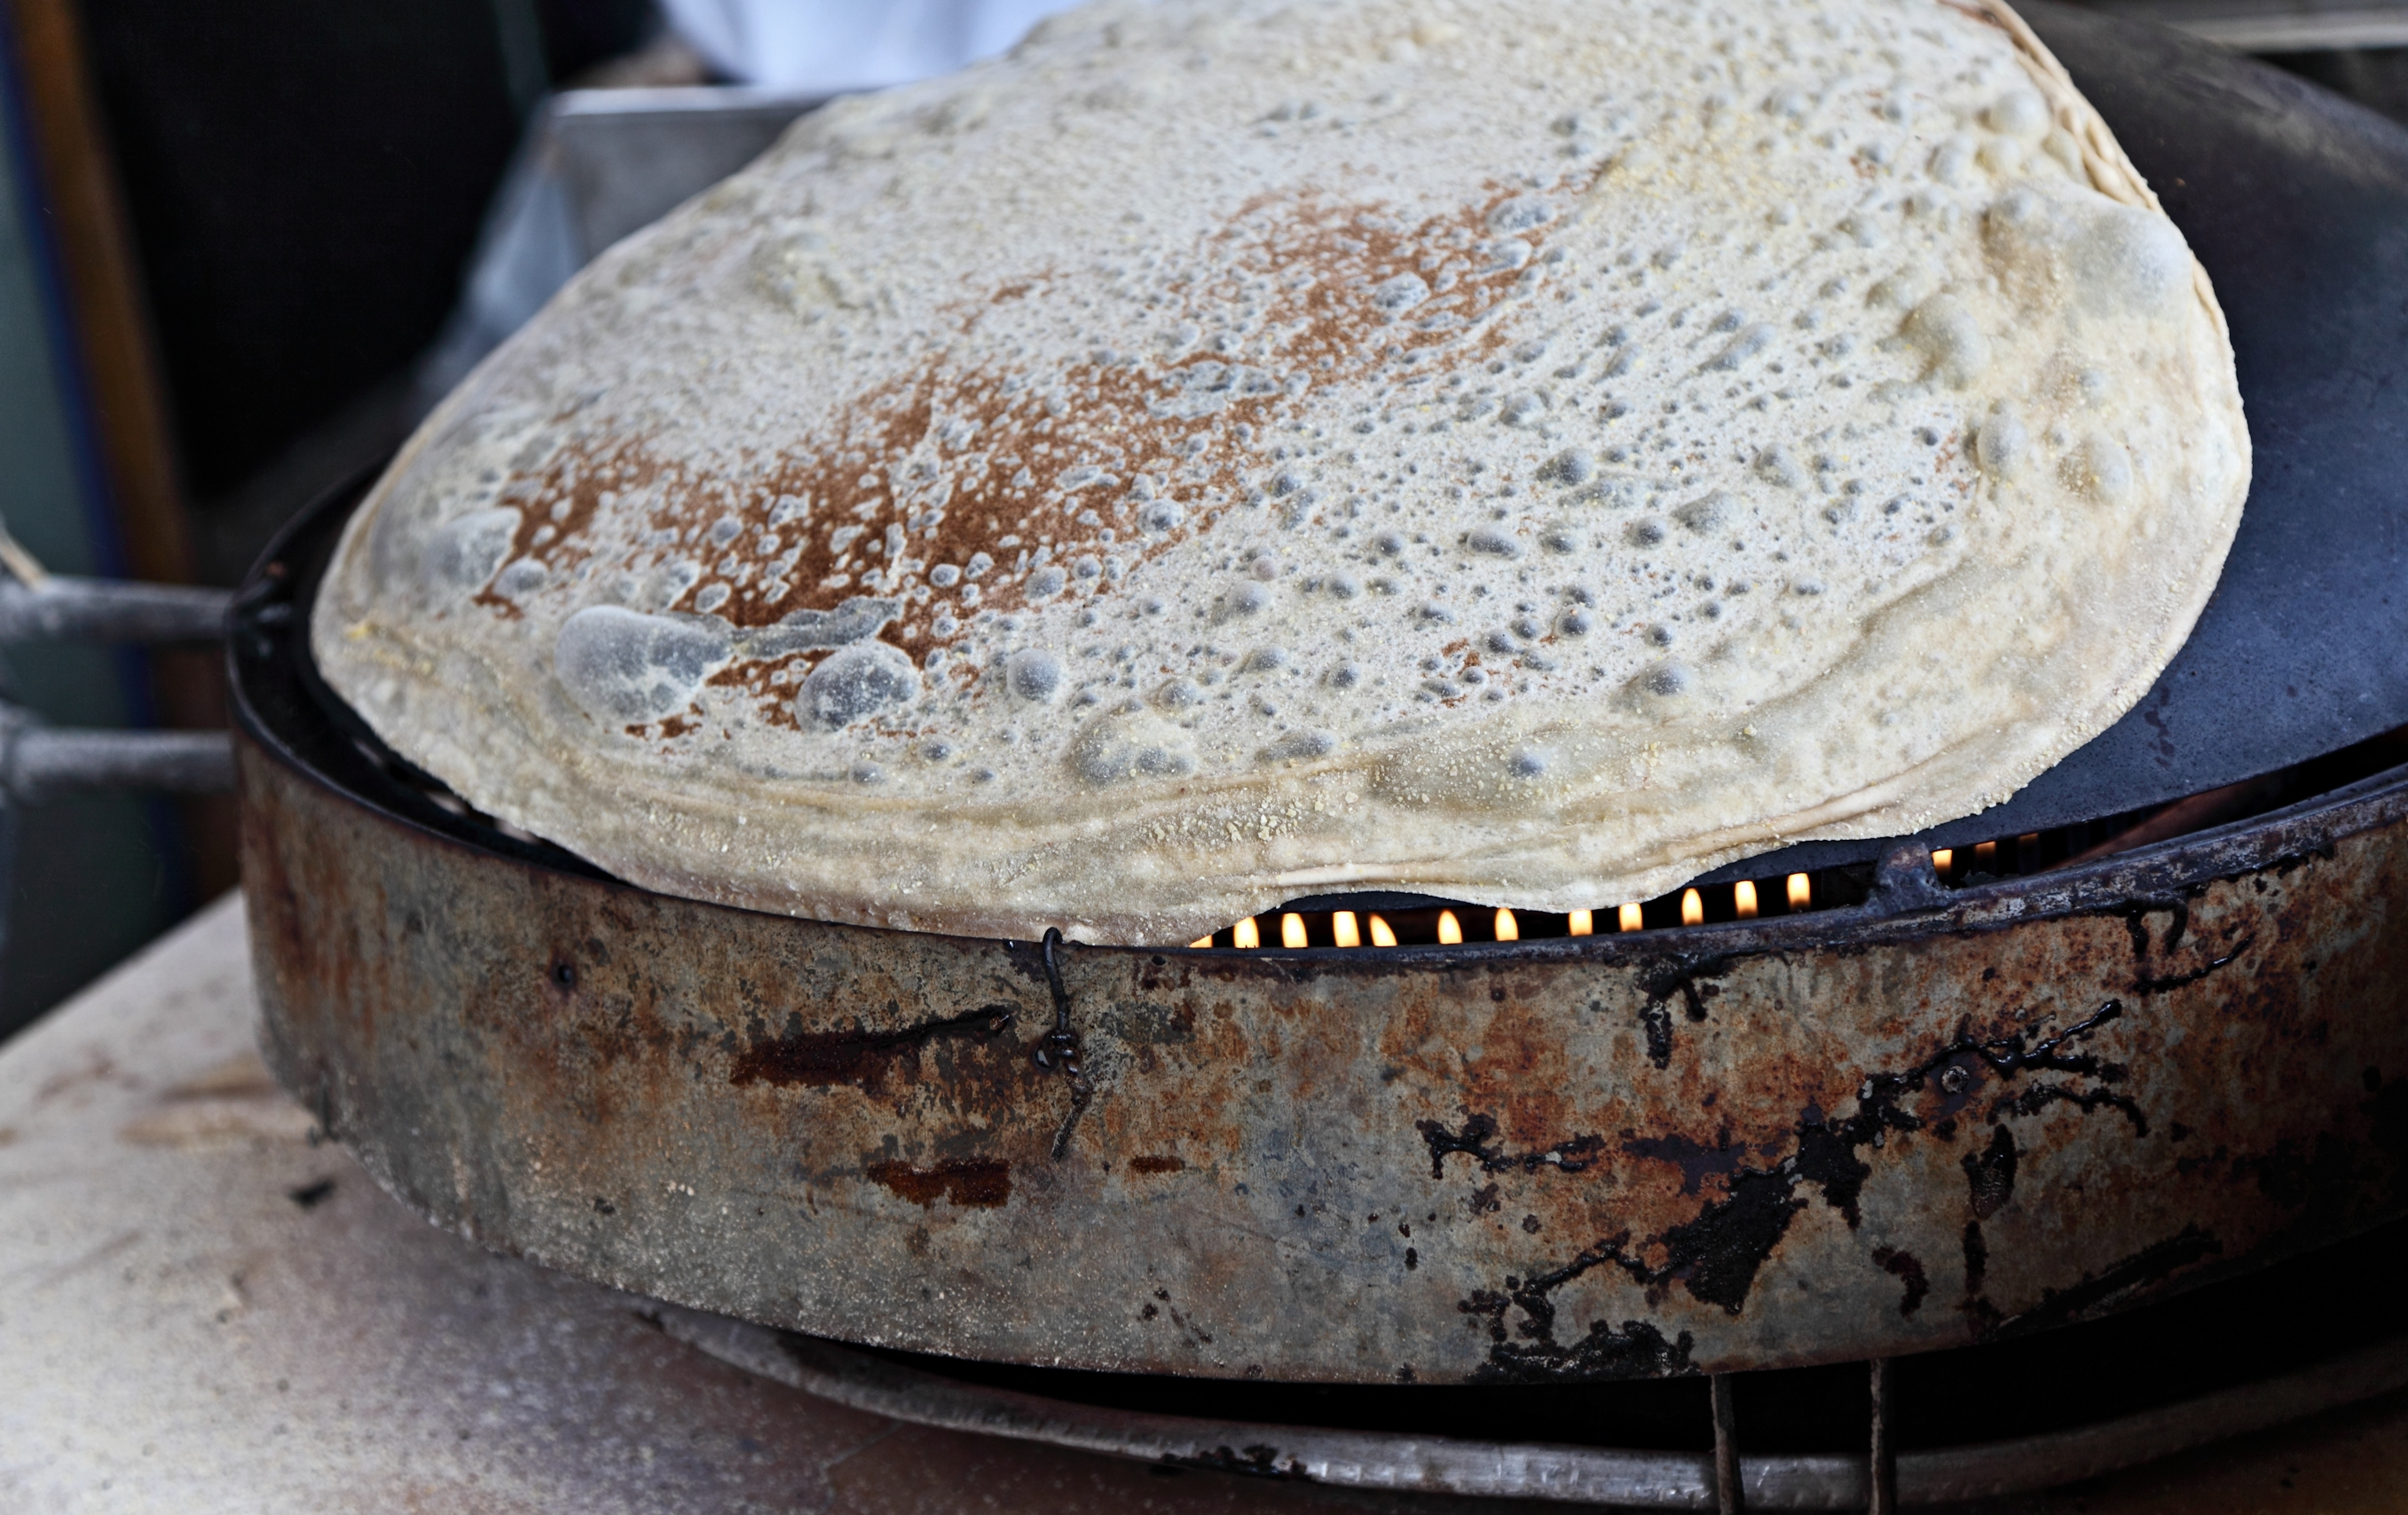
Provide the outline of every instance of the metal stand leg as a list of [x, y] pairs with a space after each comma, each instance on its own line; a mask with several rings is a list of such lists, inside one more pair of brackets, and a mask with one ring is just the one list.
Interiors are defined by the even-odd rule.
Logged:
[[1893, 1362], [1877, 1358], [1870, 1363], [1871, 1418], [1869, 1515], [1897, 1515], [1899, 1508], [1897, 1490], [1897, 1457], [1892, 1421], [1896, 1379]]
[[1735, 1427], [1731, 1378], [1724, 1373], [1710, 1376], [1710, 1390], [1714, 1437], [1715, 1480], [1718, 1510], [1724, 1515], [1739, 1515], [1745, 1508]]

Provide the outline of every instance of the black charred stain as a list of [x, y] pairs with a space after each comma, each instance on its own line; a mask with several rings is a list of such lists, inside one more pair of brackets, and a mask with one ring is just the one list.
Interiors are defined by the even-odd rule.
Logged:
[[[1504, 1291], [1478, 1291], [1457, 1307], [1462, 1313], [1486, 1320], [1492, 1343], [1488, 1360], [1474, 1372], [1471, 1381], [1484, 1383], [1549, 1383], [1659, 1378], [1695, 1373], [1691, 1359], [1693, 1337], [1687, 1331], [1670, 1340], [1651, 1322], [1626, 1320], [1618, 1329], [1603, 1320], [1592, 1322], [1586, 1335], [1568, 1344], [1555, 1340], [1555, 1310], [1551, 1296], [1555, 1289], [1595, 1267], [1609, 1264], [1627, 1267], [1627, 1236], [1598, 1243], [1564, 1267], [1525, 1281], [1509, 1276]], [[1518, 1309], [1522, 1316], [1517, 1332], [1507, 1327], [1507, 1312]]]
[[735, 1058], [728, 1082], [737, 1086], [766, 1083], [782, 1087], [871, 1086], [881, 1082], [889, 1066], [899, 1061], [910, 1061], [915, 1068], [922, 1047], [942, 1038], [989, 1039], [1009, 1028], [1017, 1013], [1015, 1006], [996, 1004], [956, 1016], [890, 1031], [805, 1032], [799, 1015], [790, 1015], [786, 1032], [773, 1038], [756, 1034], [752, 1045]]
[[[2188, 931], [2190, 914], [2187, 899], [2141, 901], [2124, 910], [2123, 917], [2132, 946], [2135, 964], [2135, 993], [2152, 995], [2197, 983], [2236, 960], [2251, 947], [2254, 938], [2244, 937], [2229, 950], [2193, 969], [2166, 974], [2152, 971], [2152, 957], [2160, 959], [2172, 951]], [[2172, 917], [2161, 939], [2152, 946], [2149, 918], [2161, 913]]]
[[1521, 1229], [1526, 1234], [1535, 1235], [1542, 1229], [1542, 1223], [1535, 1214], [1526, 1214], [1521, 1222]]
[[1683, 1176], [1682, 1194], [1697, 1195], [1707, 1178], [1734, 1174], [1747, 1158], [1745, 1146], [1733, 1146], [1727, 1126], [1719, 1130], [1712, 1147], [1679, 1134], [1650, 1137], [1628, 1136], [1620, 1143], [1623, 1153], [1643, 1159], [1664, 1162], [1678, 1167]]
[[940, 1162], [926, 1170], [895, 1160], [867, 1164], [864, 1174], [873, 1182], [923, 1208], [930, 1208], [939, 1196], [961, 1208], [1000, 1208], [1008, 1202], [1011, 1192], [1010, 1165], [1007, 1161], [988, 1159], [956, 1159]]
[[1929, 1291], [1928, 1277], [1921, 1262], [1909, 1251], [1880, 1246], [1870, 1254], [1874, 1263], [1902, 1282], [1903, 1293], [1899, 1311], [1903, 1318], [1914, 1315]]
[[1469, 1114], [1459, 1133], [1433, 1120], [1420, 1120], [1414, 1123], [1430, 1153], [1432, 1179], [1443, 1179], [1445, 1158], [1457, 1152], [1471, 1157], [1483, 1172], [1490, 1175], [1507, 1172], [1534, 1173], [1548, 1169], [1575, 1174], [1587, 1170], [1604, 1151], [1603, 1138], [1594, 1135], [1576, 1136], [1539, 1151], [1518, 1153], [1504, 1151], [1497, 1140], [1498, 1126], [1496, 1117], [1485, 1113]]
[[1667, 1231], [1660, 1240], [1669, 1259], [1661, 1268], [1641, 1270], [1644, 1281], [1678, 1280], [1700, 1302], [1719, 1306], [1734, 1317], [1741, 1312], [1756, 1275], [1796, 1215], [1808, 1203], [1793, 1194], [1797, 1175], [1777, 1171], [1736, 1173], [1728, 1182], [1727, 1198], [1706, 1209], [1695, 1220]]
[[1968, 1179], [1970, 1208], [1976, 1220], [1985, 1220], [1994, 1215], [2012, 1199], [2019, 1153], [2012, 1133], [2002, 1124], [1994, 1128], [1993, 1136], [1982, 1154], [1968, 1154], [1959, 1159]]
[[1164, 1464], [1253, 1477], [1301, 1481], [1312, 1481], [1301, 1461], [1292, 1456], [1283, 1463], [1276, 1447], [1254, 1443], [1237, 1451], [1226, 1445], [1182, 1457], [1165, 1453]]
[[328, 1177], [288, 1191], [288, 1198], [304, 1211], [311, 1210], [333, 1195], [337, 1186], [336, 1179]]
[[[1694, 1219], [1663, 1232], [1654, 1242], [1665, 1260], [1653, 1265], [1617, 1242], [1591, 1249], [1565, 1278], [1609, 1261], [1652, 1290], [1677, 1283], [1698, 1300], [1740, 1315], [1759, 1271], [1807, 1201], [1795, 1192], [1801, 1183], [1811, 1183], [1853, 1229], [1861, 1222], [1860, 1197], [1872, 1170], [1859, 1151], [1885, 1146], [1889, 1133], [1925, 1130], [1926, 1121], [1903, 1108], [1912, 1097], [1937, 1095], [1940, 1112], [1954, 1112], [1972, 1098], [1984, 1078], [2005, 1081], [2040, 1072], [2066, 1073], [2104, 1082], [2121, 1079], [2127, 1070], [2094, 1055], [2067, 1050], [2124, 1015], [2123, 1003], [2112, 999], [2060, 1033], [2037, 1038], [2024, 1029], [1985, 1039], [1967, 1035], [1904, 1072], [1873, 1074], [1859, 1087], [1856, 1112], [1839, 1120], [1812, 1108], [1802, 1113], [1792, 1151], [1769, 1168], [1734, 1165], [1725, 1177], [1723, 1196], [1707, 1205]], [[2139, 1123], [2138, 1108], [2059, 1084], [2034, 1085], [2050, 1091], [2040, 1103], [2063, 1099], [2086, 1109], [2113, 1103]], [[1484, 1301], [1520, 1305], [1529, 1289], [1516, 1289], [1510, 1278], [1505, 1292], [1476, 1291], [1465, 1309]], [[1473, 1196], [1476, 1214], [1498, 1205], [1493, 1189]], [[1551, 1308], [1542, 1323], [1535, 1315], [1524, 1329], [1541, 1328], [1545, 1342], [1553, 1340]]]
[[2023, 1314], [2000, 1321], [1990, 1334], [2012, 1332], [2017, 1334], [2057, 1326], [2085, 1318], [2105, 1304], [2153, 1286], [2206, 1257], [2222, 1253], [2222, 1244], [2213, 1233], [2192, 1223], [2172, 1236], [2151, 1245], [2114, 1265], [2067, 1288], [2043, 1290], [2041, 1303]]
[[1708, 1017], [1707, 1001], [1722, 993], [1719, 985], [1711, 981], [1728, 972], [1734, 960], [1729, 954], [1698, 958], [1672, 957], [1653, 965], [1645, 971], [1641, 981], [1649, 1000], [1669, 1003], [1675, 993], [1682, 997], [1687, 1020], [1702, 1023]]
[[579, 980], [578, 971], [574, 963], [565, 955], [556, 955], [548, 967], [547, 979], [553, 989], [563, 993], [572, 993], [576, 988]]
[[1962, 1244], [1965, 1266], [1965, 1288], [1969, 1295], [1979, 1294], [1985, 1286], [1987, 1258], [1986, 1243], [1980, 1222], [1967, 1222], [1963, 1234]]
[[1150, 1321], [1159, 1318], [1160, 1313], [1159, 1308], [1155, 1303], [1149, 1302], [1143, 1306], [1140, 1313], [1140, 1320]]
[[2003, 1097], [1990, 1108], [1993, 1118], [2009, 1112], [2027, 1116], [2036, 1114], [2052, 1103], [2071, 1103], [2086, 1113], [2100, 1108], [2113, 1108], [2123, 1114], [2133, 1127], [2135, 1136], [2146, 1136], [2149, 1128], [2146, 1118], [2133, 1100], [2112, 1090], [2100, 1088], [2077, 1091], [2062, 1085], [2035, 1083], [2011, 1097]]
[[1474, 1215], [1493, 1213], [1502, 1208], [1499, 1196], [1499, 1185], [1492, 1183], [1472, 1192], [1466, 1202]]
[[1404, 1265], [1409, 1272], [1417, 1269], [1418, 1262], [1417, 1248], [1408, 1247], [1405, 1253]]
[[1709, 1019], [1708, 1002], [1722, 992], [1719, 985], [1712, 981], [1728, 971], [1734, 959], [1725, 954], [1699, 958], [1674, 956], [1656, 963], [1644, 969], [1641, 982], [1646, 997], [1639, 1015], [1650, 1062], [1659, 1069], [1669, 1067], [1673, 1043], [1672, 1000], [1679, 998], [1687, 1021], [1699, 1024]]
[[1658, 1069], [1669, 1069], [1673, 1044], [1671, 1013], [1668, 1006], [1661, 1002], [1650, 1001], [1640, 1011], [1640, 1021], [1645, 1038], [1649, 1061]]

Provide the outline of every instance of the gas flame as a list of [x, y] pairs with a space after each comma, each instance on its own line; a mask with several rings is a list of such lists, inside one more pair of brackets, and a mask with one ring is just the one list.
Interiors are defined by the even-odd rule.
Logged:
[[1337, 911], [1332, 914], [1332, 932], [1335, 945], [1340, 948], [1356, 948], [1362, 944], [1356, 915], [1352, 911]]

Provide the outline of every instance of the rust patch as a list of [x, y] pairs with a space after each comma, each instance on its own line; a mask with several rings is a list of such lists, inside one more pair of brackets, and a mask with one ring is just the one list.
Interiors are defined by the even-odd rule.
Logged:
[[1128, 1167], [1133, 1173], [1150, 1176], [1164, 1175], [1182, 1171], [1186, 1165], [1182, 1158], [1172, 1154], [1150, 1154], [1135, 1157], [1129, 1161]]
[[899, 1160], [868, 1164], [864, 1171], [868, 1179], [923, 1208], [931, 1207], [939, 1196], [958, 1207], [990, 1208], [1004, 1207], [1011, 1194], [1010, 1165], [1006, 1161], [986, 1159], [951, 1159], [924, 1171]]
[[799, 1015], [790, 1016], [788, 1032], [777, 1037], [758, 1037], [734, 1060], [728, 1081], [737, 1087], [763, 1083], [781, 1087], [853, 1085], [874, 1093], [898, 1063], [910, 1064], [906, 1076], [917, 1075], [920, 1050], [931, 1041], [948, 1037], [989, 1038], [1004, 1031], [1017, 1015], [1015, 1006], [992, 1005], [966, 1014], [891, 1031], [804, 1032]]

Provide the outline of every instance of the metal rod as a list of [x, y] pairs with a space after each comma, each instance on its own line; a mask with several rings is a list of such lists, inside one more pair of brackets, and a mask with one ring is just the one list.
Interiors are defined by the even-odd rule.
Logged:
[[35, 728], [19, 730], [11, 740], [0, 740], [0, 799], [33, 803], [63, 791], [86, 788], [141, 788], [190, 793], [221, 793], [233, 789], [234, 770], [230, 735], [224, 732], [54, 730]]
[[1736, 1438], [1731, 1376], [1727, 1374], [1710, 1375], [1710, 1394], [1714, 1437], [1715, 1492], [1720, 1515], [1738, 1515], [1746, 1508], [1741, 1473], [1741, 1459]]
[[1893, 1425], [1893, 1407], [1896, 1385], [1893, 1360], [1878, 1357], [1870, 1362], [1870, 1392], [1871, 1412], [1869, 1515], [1898, 1515], [1898, 1465]]
[[0, 643], [71, 640], [112, 642], [164, 642], [213, 640], [222, 636], [232, 597], [227, 591], [199, 587], [97, 579], [51, 575], [38, 591], [13, 580], [0, 579]]

